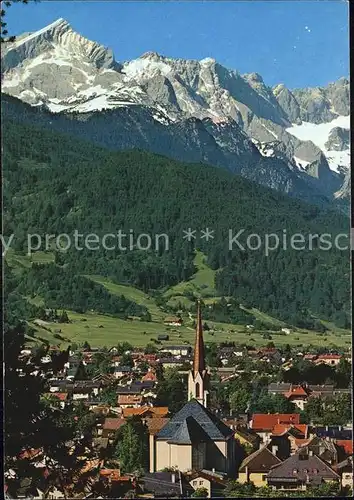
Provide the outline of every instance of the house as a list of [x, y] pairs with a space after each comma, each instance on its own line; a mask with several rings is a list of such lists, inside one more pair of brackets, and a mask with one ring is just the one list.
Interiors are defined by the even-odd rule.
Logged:
[[142, 492], [146, 497], [148, 493], [153, 494], [153, 498], [163, 498], [190, 497], [194, 490], [189, 484], [182, 474], [178, 472], [158, 471], [160, 472], [155, 472], [145, 473], [143, 477], [140, 479], [139, 483], [142, 487]]
[[[144, 420], [147, 427], [150, 438], [154, 436], [167, 424], [170, 419], [167, 417], [163, 417], [156, 416], [152, 417], [144, 417]], [[154, 439], [150, 440], [150, 444], [154, 446]], [[153, 450], [151, 450], [151, 453], [153, 453]]]
[[240, 466], [238, 474], [238, 481], [241, 483], [253, 482], [257, 487], [266, 486], [267, 484], [267, 475], [273, 466], [282, 462], [265, 444], [263, 446], [244, 459]]
[[128, 366], [123, 366], [119, 365], [114, 367], [114, 377], [117, 379], [127, 375], [130, 375], [133, 371], [133, 369], [132, 368]]
[[317, 486], [324, 482], [328, 482], [332, 481], [339, 482], [341, 477], [328, 465], [311, 451], [307, 452], [300, 451], [284, 461], [272, 467], [267, 476], [267, 484], [273, 488], [279, 490], [305, 490], [310, 486]]
[[206, 489], [208, 493], [208, 498], [215, 497], [223, 497], [223, 491], [226, 487], [225, 480], [226, 479], [225, 475], [203, 469], [204, 470], [198, 471], [193, 471], [190, 473], [184, 475], [188, 480], [191, 487], [195, 490], [202, 488]]
[[300, 414], [282, 414], [276, 413], [274, 414], [253, 414], [250, 424], [250, 428], [254, 430], [262, 439], [264, 443], [268, 437], [269, 438], [272, 432], [275, 425], [277, 424], [296, 425], [300, 423]]
[[163, 367], [164, 368], [171, 368], [183, 366], [184, 362], [183, 360], [174, 358], [175, 357], [164, 357], [166, 358], [161, 358], [160, 357], [159, 362]]
[[326, 384], [320, 385], [311, 385], [311, 384], [307, 386], [307, 387], [310, 392], [311, 396], [318, 396], [322, 397], [331, 396], [334, 394], [334, 387], [335, 386]]
[[303, 411], [306, 403], [307, 403], [309, 395], [309, 390], [307, 390], [303, 387], [300, 385], [291, 385], [290, 389], [286, 392], [285, 391], [284, 395], [289, 401], [293, 403], [299, 408]]
[[95, 382], [99, 383], [103, 386], [107, 386], [113, 383], [114, 379], [114, 378], [112, 374], [108, 374], [100, 373], [92, 377], [92, 381]]
[[137, 408], [142, 405], [143, 399], [144, 398], [140, 395], [128, 394], [127, 395], [119, 394], [117, 402], [118, 406], [122, 408], [122, 409], [127, 408]]
[[126, 420], [123, 418], [106, 418], [103, 424], [101, 437], [104, 438], [109, 438], [109, 439], [113, 438], [115, 434], [120, 428], [120, 427], [126, 423]]
[[142, 418], [160, 418], [168, 416], [168, 407], [157, 407], [147, 406], [143, 406], [139, 408], [124, 408], [122, 411], [123, 418], [126, 418], [134, 416], [138, 416]]
[[335, 444], [339, 450], [341, 455], [345, 457], [352, 456], [353, 454], [353, 440], [351, 439], [347, 439], [341, 440], [343, 439], [337, 439], [336, 441], [335, 439]]
[[165, 317], [164, 323], [165, 325], [174, 326], [178, 326], [178, 327], [182, 325], [183, 324], [183, 320], [179, 317], [175, 316]]
[[352, 429], [345, 428], [341, 426], [329, 426], [321, 427], [323, 426], [318, 426], [314, 428], [315, 434], [320, 437], [327, 438], [331, 438], [337, 440], [353, 440], [353, 433]]
[[329, 366], [337, 366], [341, 360], [342, 356], [337, 354], [321, 354], [323, 355], [318, 355], [316, 360], [313, 362], [316, 364], [325, 364]]
[[348, 487], [353, 488], [353, 457], [351, 456], [349, 457], [348, 457], [344, 460], [336, 465], [335, 468], [336, 472], [340, 475], [341, 479], [341, 485], [343, 488]]
[[266, 440], [270, 439], [274, 442], [277, 441], [281, 442], [281, 437], [286, 438], [289, 448], [290, 452], [293, 453], [299, 448], [298, 444], [299, 440], [307, 440], [309, 437], [309, 426], [306, 424], [297, 424], [293, 425], [283, 424], [276, 424], [273, 428], [269, 438], [267, 436]]
[[169, 335], [165, 334], [161, 334], [159, 335], [158, 336], [158, 341], [168, 341], [169, 339]]
[[151, 381], [153, 382], [157, 382], [157, 377], [154, 371], [150, 369], [149, 369], [147, 373], [141, 378], [142, 382]]
[[282, 364], [283, 360], [282, 356], [279, 350], [275, 348], [263, 348], [259, 350], [258, 354], [261, 361], [272, 363], [278, 365]]
[[281, 328], [281, 332], [286, 333], [284, 334], [289, 335], [292, 331], [291, 329], [287, 328]]
[[304, 454], [312, 454], [317, 456], [329, 465], [332, 466], [338, 462], [338, 450], [332, 440], [319, 438], [319, 437], [314, 435], [307, 443], [299, 447], [298, 452]]
[[234, 437], [237, 442], [242, 446], [247, 449], [249, 449], [253, 451], [259, 447], [260, 442], [260, 438], [258, 434], [247, 429], [247, 426], [237, 425], [234, 433]]
[[63, 410], [65, 407], [66, 403], [68, 399], [68, 393], [62, 393], [59, 392], [55, 393], [48, 393], [53, 396], [57, 399], [59, 400], [59, 405]]
[[178, 355], [182, 356], [186, 356], [190, 354], [191, 352], [191, 346], [187, 345], [173, 345], [160, 349], [161, 354], [162, 353], [169, 353], [174, 356], [178, 356]]
[[83, 381], [76, 381], [73, 385], [70, 390], [73, 400], [89, 400], [91, 396], [97, 396], [101, 388], [101, 382]]
[[282, 383], [279, 382], [275, 383], [270, 383], [267, 388], [268, 389], [268, 393], [276, 395], [277, 394], [284, 394], [290, 391], [292, 384], [290, 383]]
[[316, 358], [317, 360], [317, 354], [305, 354], [303, 358], [305, 360], [310, 361], [308, 362], [313, 362]]

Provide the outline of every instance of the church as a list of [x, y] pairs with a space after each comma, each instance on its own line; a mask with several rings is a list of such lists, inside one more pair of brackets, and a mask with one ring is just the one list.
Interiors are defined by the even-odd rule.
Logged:
[[208, 403], [210, 376], [206, 367], [200, 302], [198, 300], [196, 333], [193, 366], [188, 377], [188, 402], [168, 422], [152, 439], [150, 443], [150, 472], [160, 471], [166, 468], [175, 468], [182, 472], [206, 469], [233, 475], [235, 464], [235, 447], [234, 432], [210, 411]]

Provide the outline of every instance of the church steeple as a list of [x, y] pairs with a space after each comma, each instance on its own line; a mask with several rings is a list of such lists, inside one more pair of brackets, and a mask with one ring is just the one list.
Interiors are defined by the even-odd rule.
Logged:
[[201, 309], [200, 300], [198, 300], [197, 305], [197, 314], [196, 335], [195, 342], [194, 355], [193, 370], [195, 376], [198, 372], [202, 373], [205, 369], [205, 356], [203, 336]]
[[207, 406], [207, 402], [209, 375], [206, 369], [204, 344], [200, 301], [198, 299], [197, 306], [197, 313], [196, 332], [194, 353], [193, 368], [189, 373], [188, 384], [188, 399], [197, 399], [202, 405]]

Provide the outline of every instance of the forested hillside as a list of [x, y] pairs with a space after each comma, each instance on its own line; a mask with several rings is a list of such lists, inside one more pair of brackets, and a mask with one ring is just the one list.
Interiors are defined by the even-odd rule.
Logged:
[[[215, 286], [219, 295], [235, 296], [239, 301], [301, 326], [309, 326], [315, 317], [331, 320], [340, 326], [348, 327], [350, 278], [349, 271], [349, 252], [334, 249], [326, 251], [316, 247], [312, 250], [276, 250], [265, 256], [263, 247], [258, 250], [229, 250], [229, 228], [235, 234], [242, 228], [246, 234], [287, 233], [334, 234], [348, 232], [349, 219], [335, 212], [326, 212], [316, 207], [281, 195], [220, 169], [198, 164], [185, 164], [142, 151], [114, 152], [104, 150], [85, 142], [28, 125], [21, 125], [7, 119], [3, 126], [5, 236], [14, 233], [12, 248], [18, 252], [26, 251], [27, 233], [54, 234], [79, 232], [85, 235], [95, 233], [101, 237], [106, 233], [126, 232], [156, 234], [166, 233], [170, 239], [168, 252], [163, 246], [158, 250], [81, 250], [55, 251], [55, 265], [34, 267], [23, 272], [21, 294], [42, 294], [54, 306], [67, 307], [65, 300], [83, 309], [91, 307], [94, 302], [78, 298], [81, 292], [87, 294], [87, 285], [78, 275], [97, 274], [109, 277], [117, 283], [129, 283], [145, 291], [164, 289], [190, 277], [195, 272], [193, 261], [195, 247], [207, 254], [208, 265], [217, 270]], [[111, 301], [108, 312], [119, 313], [121, 309], [130, 310], [130, 304], [116, 304]], [[197, 239], [187, 243], [182, 232], [189, 228], [197, 230]], [[200, 230], [214, 229], [214, 238], [208, 241], [200, 238]]]

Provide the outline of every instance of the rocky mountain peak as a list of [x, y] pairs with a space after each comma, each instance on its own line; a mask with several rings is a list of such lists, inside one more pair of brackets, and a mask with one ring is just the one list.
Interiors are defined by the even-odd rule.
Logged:
[[[225, 157], [222, 161], [211, 155], [207, 158], [210, 163], [234, 165], [235, 155], [241, 158], [241, 150], [254, 157], [266, 158], [269, 165], [279, 158], [287, 170], [300, 169], [302, 174], [317, 179], [326, 177], [326, 183], [332, 184], [328, 163], [337, 184], [338, 174], [344, 177], [339, 167], [345, 172], [349, 161], [349, 83], [346, 77], [325, 87], [290, 90], [282, 83], [271, 89], [257, 72], [241, 75], [236, 69], [228, 69], [209, 56], [200, 60], [177, 59], [166, 57], [154, 51], [146, 52], [136, 59], [119, 64], [114, 59], [113, 52], [97, 42], [91, 41], [74, 31], [68, 22], [62, 18], [36, 32], [22, 35], [13, 44], [5, 44], [2, 67], [3, 73], [2, 88], [4, 92], [35, 106], [44, 106], [54, 113], [68, 112], [85, 113], [124, 109], [133, 116], [150, 115], [149, 126], [183, 127], [191, 134], [198, 130], [210, 150], [217, 146]], [[319, 160], [322, 151], [326, 158]], [[311, 164], [306, 174], [304, 168]], [[333, 127], [338, 128], [329, 135]], [[237, 168], [243, 172], [239, 162]]]

